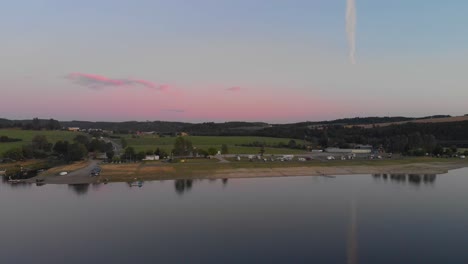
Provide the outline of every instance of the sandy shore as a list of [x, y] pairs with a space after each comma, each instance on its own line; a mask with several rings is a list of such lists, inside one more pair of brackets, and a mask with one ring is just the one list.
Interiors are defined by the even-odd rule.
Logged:
[[265, 168], [255, 169], [242, 169], [220, 170], [211, 175], [207, 178], [242, 178], [265, 177], [307, 176], [329, 176], [348, 175], [371, 174], [444, 174], [451, 170], [463, 168], [468, 166], [466, 163], [413, 163], [415, 164], [395, 165], [373, 166], [349, 166], [319, 167], [301, 167], [279, 168], [263, 169]]
[[[431, 162], [417, 162], [407, 161], [401, 164], [391, 164], [383, 162], [375, 162], [370, 164], [363, 162], [355, 162], [351, 164], [338, 162], [323, 164], [318, 163], [312, 164], [297, 163], [291, 164], [267, 164], [263, 163], [255, 164], [250, 163], [238, 164], [189, 164], [191, 165], [160, 163], [151, 163], [147, 164], [143, 163], [121, 164], [102, 164], [102, 174], [98, 177], [90, 177], [90, 170], [97, 165], [97, 161], [90, 161], [83, 164], [79, 164], [81, 167], [65, 176], [58, 176], [52, 173], [46, 173], [37, 177], [27, 180], [27, 182], [34, 183], [37, 178], [42, 178], [45, 184], [72, 184], [89, 183], [112, 182], [128, 182], [138, 180], [146, 181], [155, 180], [188, 179], [222, 179], [245, 178], [276, 177], [301, 176], [331, 176], [365, 174], [443, 174], [451, 170], [468, 167], [468, 162], [460, 160], [453, 161]], [[62, 170], [65, 168], [55, 168], [50, 171]]]

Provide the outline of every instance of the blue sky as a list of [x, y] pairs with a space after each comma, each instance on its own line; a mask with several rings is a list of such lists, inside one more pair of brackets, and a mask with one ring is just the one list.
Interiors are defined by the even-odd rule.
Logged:
[[[154, 1], [104, 0], [98, 1], [38, 0], [4, 2], [0, 11], [0, 30], [4, 35], [0, 57], [0, 87], [5, 103], [0, 105], [1, 115], [8, 118], [53, 117], [64, 120], [73, 119], [106, 120], [150, 119], [197, 121], [253, 120], [277, 122], [327, 119], [354, 116], [396, 115], [417, 116], [437, 114], [465, 115], [468, 78], [464, 71], [468, 63], [468, 36], [464, 28], [467, 23], [468, 1], [398, 0], [357, 0], [357, 65], [349, 64], [345, 26], [346, 0], [255, 1], [189, 0]], [[119, 82], [100, 82], [104, 89], [90, 89], [88, 77], [97, 75], [119, 80], [140, 79], [169, 88], [152, 92], [136, 87], [112, 86]], [[89, 97], [105, 105], [84, 107], [90, 102]], [[63, 112], [63, 98], [74, 98]], [[74, 73], [82, 79], [66, 78]]]

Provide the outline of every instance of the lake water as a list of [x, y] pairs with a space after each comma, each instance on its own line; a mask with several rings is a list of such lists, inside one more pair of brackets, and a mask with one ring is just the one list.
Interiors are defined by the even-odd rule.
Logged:
[[12, 185], [0, 182], [0, 263], [303, 263], [468, 263], [468, 169], [461, 169], [442, 175], [359, 175], [332, 177], [304, 177], [179, 181], [163, 181], [145, 182], [142, 187], [131, 187], [125, 183], [68, 186], [64, 185]]

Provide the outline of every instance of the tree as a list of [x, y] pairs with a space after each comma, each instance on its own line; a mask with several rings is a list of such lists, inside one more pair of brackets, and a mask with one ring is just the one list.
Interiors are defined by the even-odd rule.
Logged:
[[3, 155], [4, 158], [8, 158], [14, 160], [20, 160], [24, 159], [23, 153], [22, 149], [18, 148], [14, 148], [14, 149], [7, 150]]
[[125, 150], [124, 155], [123, 153], [123, 158], [126, 159], [134, 159], [135, 155], [135, 151], [133, 147], [127, 147]]
[[262, 144], [259, 154], [262, 156], [263, 156], [265, 152], [265, 148]]
[[193, 149], [192, 143], [190, 140], [186, 139], [183, 137], [177, 137], [174, 144], [174, 148], [173, 153], [180, 156], [183, 155], [188, 155]]
[[33, 118], [32, 122], [31, 127], [33, 130], [40, 130], [41, 128], [40, 120], [36, 117], [37, 118]]
[[140, 151], [136, 156], [137, 161], [138, 160], [142, 160], [146, 158], [146, 153], [144, 151]]
[[77, 161], [81, 160], [86, 157], [86, 156], [88, 152], [86, 146], [80, 143], [73, 143], [68, 146], [67, 155], [67, 160], [70, 161]]
[[47, 152], [51, 151], [52, 145], [53, 144], [49, 143], [45, 135], [36, 135], [32, 140], [32, 147], [34, 151], [42, 151]]
[[204, 157], [210, 156], [209, 155], [208, 151], [207, 151], [203, 149], [198, 149], [198, 154]]
[[77, 143], [84, 145], [87, 149], [88, 148], [90, 141], [89, 142], [89, 137], [85, 135], [80, 135], [82, 134], [78, 135], [74, 138], [74, 142]]
[[53, 151], [58, 154], [61, 155], [65, 156], [67, 154], [68, 150], [68, 145], [69, 145], [68, 141], [61, 141], [61, 140], [56, 142], [53, 148]]
[[435, 148], [434, 148], [432, 153], [435, 155], [442, 155], [444, 151], [443, 147], [440, 145], [436, 145]]
[[450, 148], [450, 149], [452, 152], [453, 153], [457, 153], [458, 150], [456, 145], [452, 145]]
[[228, 154], [229, 153], [228, 148], [229, 147], [225, 144], [222, 144], [221, 149], [221, 153], [224, 154]]
[[110, 142], [109, 142], [105, 144], [104, 149], [105, 152], [109, 152], [114, 150], [114, 147], [112, 143]]
[[125, 138], [121, 138], [121, 142], [122, 148], [126, 148], [128, 144], [127, 145], [127, 140]]
[[115, 154], [113, 150], [109, 150], [111, 151], [108, 151], [107, 150], [106, 155], [109, 160], [112, 160]]
[[22, 149], [23, 157], [27, 159], [31, 159], [35, 157], [36, 156], [42, 156], [40, 155], [34, 155], [36, 154], [33, 149], [32, 145], [28, 144], [30, 145], [26, 145], [22, 146]]
[[161, 156], [161, 151], [158, 147], [154, 153], [156, 155]]
[[212, 156], [216, 155], [218, 151], [217, 150], [216, 148], [212, 147], [210, 149], [209, 147], [207, 151], [208, 155]]
[[297, 145], [295, 140], [291, 139], [288, 143], [288, 147], [291, 148], [296, 148], [296, 144]]
[[50, 119], [47, 124], [47, 129], [52, 130], [59, 130], [61, 127], [59, 121], [52, 119]]

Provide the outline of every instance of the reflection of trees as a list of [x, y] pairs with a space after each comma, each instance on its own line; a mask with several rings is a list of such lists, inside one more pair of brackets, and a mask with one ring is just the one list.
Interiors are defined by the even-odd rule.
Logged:
[[435, 182], [437, 175], [435, 174], [388, 174], [390, 175], [384, 174], [374, 174], [372, 175], [374, 179], [381, 179], [386, 180], [389, 178], [392, 182], [399, 183], [404, 183], [408, 182], [413, 185], [418, 185], [418, 186], [424, 183], [425, 184], [432, 184]]
[[70, 184], [68, 185], [74, 192], [79, 195], [83, 195], [87, 193], [89, 189], [90, 184]]
[[359, 262], [358, 257], [358, 233], [357, 212], [357, 205], [355, 200], [354, 198], [351, 202], [350, 211], [350, 222], [348, 230], [347, 254], [347, 263], [350, 264], [356, 264]]
[[192, 188], [193, 180], [189, 179], [184, 179], [180, 180], [175, 180], [175, 189], [177, 193], [181, 195], [185, 192], [190, 190]]

